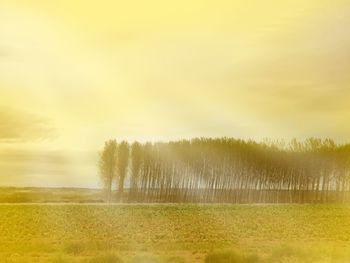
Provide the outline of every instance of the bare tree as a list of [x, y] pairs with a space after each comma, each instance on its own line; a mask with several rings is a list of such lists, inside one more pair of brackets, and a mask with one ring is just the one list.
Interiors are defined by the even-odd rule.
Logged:
[[131, 149], [131, 170], [130, 189], [129, 200], [133, 200], [137, 197], [137, 193], [139, 180], [139, 176], [142, 163], [142, 148], [140, 143], [136, 142], [132, 144]]
[[117, 166], [118, 170], [117, 182], [118, 184], [118, 193], [121, 197], [123, 196], [124, 188], [124, 183], [127, 171], [128, 164], [129, 160], [129, 144], [125, 141], [121, 141], [123, 142], [119, 143], [117, 152], [118, 152]]
[[117, 142], [114, 140], [110, 140], [105, 142], [104, 147], [101, 153], [100, 152], [99, 163], [99, 174], [104, 186], [104, 188], [106, 192], [106, 198], [107, 202], [111, 202], [111, 193], [113, 180], [116, 178], [117, 172]]
[[262, 142], [229, 138], [195, 138], [197, 139], [155, 143], [147, 142], [143, 144], [136, 142], [132, 144], [130, 155], [128, 142], [123, 142], [118, 145], [117, 180], [119, 193], [123, 194], [124, 188], [124, 182], [129, 161], [131, 155], [131, 166], [130, 190], [128, 194], [128, 201], [155, 202], [192, 202], [269, 203], [339, 202], [350, 201], [350, 144], [340, 145], [329, 139], [322, 139], [312, 138], [302, 141], [294, 139], [289, 142], [266, 140]]

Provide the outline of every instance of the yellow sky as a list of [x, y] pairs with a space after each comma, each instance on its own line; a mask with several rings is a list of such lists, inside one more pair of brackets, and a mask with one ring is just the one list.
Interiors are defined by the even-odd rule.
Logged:
[[158, 1], [66, 0], [58, 1], [36, 0], [0, 0], [0, 156], [6, 157], [0, 161], [0, 185], [73, 185], [96, 186], [95, 152], [106, 138], [149, 140], [185, 138], [200, 136], [227, 136], [260, 139], [264, 137], [280, 138], [331, 137], [341, 141], [350, 141], [350, 5], [349, 1], [332, 0], [238, 1], [206, 1], [202, 0]]

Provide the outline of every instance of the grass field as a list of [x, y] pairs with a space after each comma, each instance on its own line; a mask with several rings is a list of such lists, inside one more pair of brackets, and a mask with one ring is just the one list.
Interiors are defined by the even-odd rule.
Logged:
[[50, 204], [1, 204], [0, 209], [0, 262], [89, 262], [93, 263], [104, 262], [131, 262], [135, 263], [168, 262], [329, 262], [350, 262], [350, 205], [179, 205], [156, 204], [152, 205]]

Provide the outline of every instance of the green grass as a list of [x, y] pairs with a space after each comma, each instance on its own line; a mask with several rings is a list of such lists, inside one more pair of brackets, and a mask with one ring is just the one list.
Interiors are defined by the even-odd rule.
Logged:
[[157, 262], [249, 262], [350, 262], [350, 205], [168, 205], [164, 204], [150, 205], [75, 205], [71, 204], [59, 205], [27, 205], [16, 204], [12, 205], [0, 205], [0, 262], [118, 262], [152, 263]]

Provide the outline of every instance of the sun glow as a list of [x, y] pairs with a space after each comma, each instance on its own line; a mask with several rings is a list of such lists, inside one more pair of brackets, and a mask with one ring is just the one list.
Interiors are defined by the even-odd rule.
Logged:
[[[77, 1], [3, 0], [0, 4], [0, 143], [0, 151], [16, 150], [36, 157], [42, 151], [51, 151], [68, 156], [69, 162], [80, 158], [81, 170], [72, 173], [68, 164], [63, 170], [67, 171], [66, 183], [71, 186], [89, 168], [95, 165], [97, 150], [107, 138], [134, 140], [162, 140], [208, 136], [227, 136], [260, 139], [265, 137], [282, 138], [330, 137], [342, 142], [350, 140], [349, 75], [349, 50], [350, 36], [348, 28], [350, 7], [346, 1], [177, 1], [171, 4], [163, 1]], [[8, 184], [20, 184], [21, 177], [6, 180]], [[56, 173], [44, 182], [56, 186], [55, 179]], [[92, 169], [87, 185], [91, 185], [96, 172]], [[39, 181], [33, 177], [29, 180], [35, 185]], [[12, 169], [1, 165], [0, 169], [8, 171]]]

